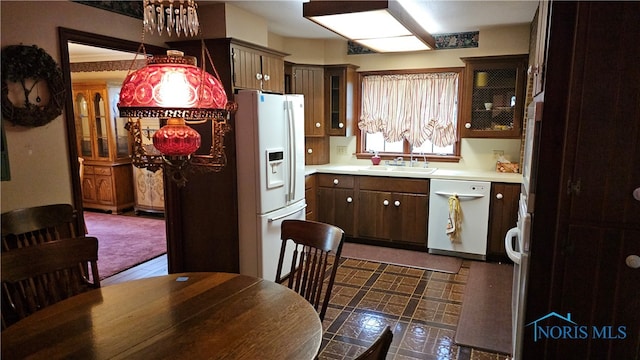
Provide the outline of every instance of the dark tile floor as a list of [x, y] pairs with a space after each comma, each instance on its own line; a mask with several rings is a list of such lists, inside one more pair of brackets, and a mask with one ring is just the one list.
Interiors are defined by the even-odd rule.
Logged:
[[425, 360], [432, 359], [444, 360], [449, 359], [509, 359], [505, 355], [490, 353], [456, 345], [454, 339], [457, 324], [461, 309], [463, 295], [469, 272], [470, 261], [465, 261], [457, 275], [354, 259], [342, 259], [336, 278], [329, 306], [323, 323], [324, 333], [319, 359], [352, 359], [365, 350], [378, 336], [388, 324], [395, 335], [387, 358], [396, 360], [415, 359]]

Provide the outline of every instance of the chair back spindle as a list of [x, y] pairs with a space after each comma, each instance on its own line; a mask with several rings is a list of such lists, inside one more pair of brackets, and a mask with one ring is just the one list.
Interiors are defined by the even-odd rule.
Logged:
[[8, 212], [2, 213], [1, 217], [2, 239], [2, 251], [39, 244], [46, 242], [63, 238], [72, 238], [76, 237], [75, 224], [76, 212], [70, 204], [52, 204], [27, 208], [13, 210]]
[[63, 239], [6, 251], [1, 254], [1, 278], [6, 301], [9, 306], [3, 306], [2, 318], [3, 322], [3, 328], [43, 308], [67, 298], [100, 286], [99, 274], [97, 266], [98, 252], [98, 239], [94, 237], [80, 237], [82, 238]]
[[[301, 220], [284, 220], [281, 226], [281, 237], [282, 241], [276, 277], [276, 282], [285, 284], [309, 301], [319, 313], [321, 321], [324, 317], [336, 275], [344, 238], [344, 232], [339, 228], [332, 225], [313, 221]], [[284, 261], [288, 242], [294, 243], [291, 265], [285, 267]], [[283, 274], [283, 269], [289, 268], [289, 274]], [[334, 259], [332, 264], [329, 262]]]

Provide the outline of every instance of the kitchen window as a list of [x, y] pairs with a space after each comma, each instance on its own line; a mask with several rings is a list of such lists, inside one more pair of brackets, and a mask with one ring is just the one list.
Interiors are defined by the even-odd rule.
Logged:
[[459, 158], [458, 127], [460, 88], [459, 84], [462, 68], [452, 69], [433, 69], [409, 72], [405, 71], [383, 72], [370, 72], [361, 74], [361, 103], [359, 123], [359, 158], [365, 158], [376, 152], [381, 156], [388, 158], [411, 154], [428, 158], [432, 160], [455, 161]]

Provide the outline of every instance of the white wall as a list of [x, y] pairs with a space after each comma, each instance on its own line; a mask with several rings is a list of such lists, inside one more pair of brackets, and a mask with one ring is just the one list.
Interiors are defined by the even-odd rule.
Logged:
[[[11, 181], [4, 181], [0, 184], [1, 200], [1, 211], [5, 212], [13, 209], [53, 203], [72, 203], [72, 194], [64, 114], [43, 127], [31, 128], [14, 126], [6, 120], [4, 124], [6, 133], [11, 175]], [[142, 21], [134, 18], [67, 1], [0, 1], [0, 33], [2, 47], [19, 44], [28, 45], [36, 45], [43, 49], [59, 63], [58, 27], [62, 27], [134, 41], [141, 42]], [[163, 46], [163, 38], [148, 36], [145, 42]]]

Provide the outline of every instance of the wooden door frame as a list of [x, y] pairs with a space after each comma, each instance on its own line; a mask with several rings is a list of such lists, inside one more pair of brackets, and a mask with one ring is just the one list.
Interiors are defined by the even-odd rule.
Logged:
[[[60, 66], [62, 71], [64, 84], [66, 89], [72, 89], [69, 53], [69, 48], [68, 43], [70, 42], [122, 51], [137, 52], [141, 43], [106, 36], [62, 27], [58, 27], [58, 33], [60, 56]], [[83, 211], [82, 191], [79, 174], [78, 150], [77, 149], [75, 123], [73, 107], [73, 96], [66, 96], [64, 106], [64, 113], [66, 129], [69, 165], [70, 171], [70, 178], [72, 186], [73, 207], [81, 215]], [[85, 225], [83, 216], [77, 216], [76, 223], [77, 234], [84, 234]], [[162, 53], [166, 52], [166, 48], [145, 44], [146, 50], [151, 53]]]

